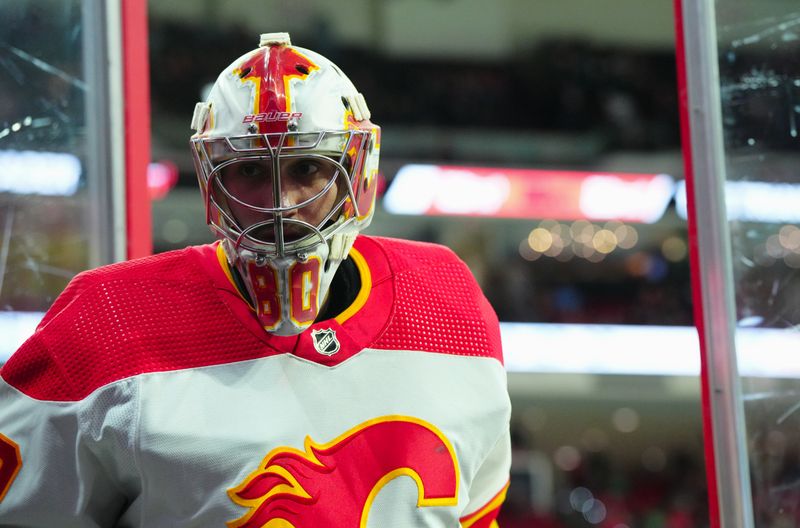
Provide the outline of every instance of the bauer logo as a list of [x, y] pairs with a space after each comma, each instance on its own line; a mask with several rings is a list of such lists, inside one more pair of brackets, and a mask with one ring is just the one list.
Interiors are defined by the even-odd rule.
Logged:
[[321, 330], [314, 330], [310, 333], [316, 350], [321, 354], [328, 356], [330, 356], [336, 353], [340, 350], [340, 344], [333, 329], [325, 329]]
[[268, 112], [264, 112], [256, 114], [249, 114], [244, 116], [242, 123], [288, 121], [292, 119], [298, 119], [303, 116], [302, 112], [285, 112], [272, 111]]

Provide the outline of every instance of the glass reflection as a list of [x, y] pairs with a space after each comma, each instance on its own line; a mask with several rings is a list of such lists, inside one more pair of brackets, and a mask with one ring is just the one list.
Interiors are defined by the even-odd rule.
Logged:
[[[787, 367], [799, 361], [797, 345], [780, 350], [758, 350], [745, 338], [746, 328], [773, 328], [786, 333], [790, 343], [800, 343], [796, 328], [800, 320], [800, 230], [798, 226], [798, 201], [791, 198], [800, 195], [798, 116], [800, 109], [800, 12], [786, 3], [762, 2], [737, 2], [726, 0], [717, 2], [717, 20], [719, 39], [719, 57], [728, 194], [728, 211], [731, 227], [738, 325], [737, 347], [740, 363], [768, 355], [782, 357]], [[800, 380], [791, 378], [746, 377], [742, 382], [756, 526], [796, 526], [800, 518]]]
[[[43, 312], [77, 272], [89, 266], [88, 216], [89, 212], [85, 168], [86, 162], [86, 84], [84, 75], [82, 5], [78, 0], [25, 0], [5, 4], [0, 25], [0, 323], [6, 336], [20, 318], [20, 312], [35, 314]], [[0, 351], [0, 365], [10, 352], [18, 343], [6, 343]]]

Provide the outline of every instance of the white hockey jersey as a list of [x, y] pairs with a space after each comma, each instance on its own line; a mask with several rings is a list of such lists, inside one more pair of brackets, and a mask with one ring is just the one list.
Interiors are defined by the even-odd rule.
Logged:
[[78, 528], [101, 527], [396, 528], [493, 526], [507, 487], [510, 459], [508, 423], [510, 411], [496, 317], [466, 267], [449, 250], [435, 245], [359, 236], [351, 254], [361, 277], [361, 290], [351, 306], [334, 319], [316, 322], [300, 336], [278, 337], [264, 331], [230, 279], [219, 245], [199, 246], [85, 272], [75, 278], [51, 308], [37, 330], [0, 371], [0, 526]]

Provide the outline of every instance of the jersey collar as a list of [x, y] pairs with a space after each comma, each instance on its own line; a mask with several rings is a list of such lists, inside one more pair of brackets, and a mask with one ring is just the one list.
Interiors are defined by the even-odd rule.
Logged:
[[[238, 320], [268, 346], [282, 352], [289, 353], [304, 359], [327, 366], [336, 366], [375, 342], [387, 324], [392, 311], [394, 294], [389, 263], [377, 243], [362, 235], [358, 237], [349, 254], [359, 273], [361, 285], [358, 293], [351, 305], [334, 318], [313, 323], [308, 329], [296, 336], [276, 336], [265, 331], [260, 325], [249, 302], [240, 292], [231, 273], [224, 250], [219, 242], [207, 247], [206, 269], [212, 274], [212, 279], [224, 300]], [[325, 335], [329, 335], [338, 342], [338, 349], [333, 354], [327, 355], [334, 347], [320, 349]]]

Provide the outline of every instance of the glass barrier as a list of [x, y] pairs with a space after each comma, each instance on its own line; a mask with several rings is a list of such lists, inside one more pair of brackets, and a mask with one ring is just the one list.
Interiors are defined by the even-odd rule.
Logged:
[[[726, 180], [725, 189], [730, 234], [735, 296], [736, 350], [739, 361], [755, 527], [796, 526], [800, 520], [800, 376], [798, 371], [800, 342], [797, 326], [800, 322], [800, 216], [800, 157], [798, 131], [800, 103], [800, 10], [792, 2], [767, 2], [719, 0], [715, 3]], [[755, 377], [742, 368], [742, 357], [782, 357], [783, 371], [772, 369]], [[743, 337], [754, 328], [771, 329], [783, 339], [773, 347], [756, 343]], [[766, 210], [769, 214], [754, 214], [758, 209]]]
[[102, 38], [102, 25], [97, 22], [99, 2], [72, 0], [22, 0], [5, 5], [0, 26], [0, 336], [0, 365], [30, 334], [44, 312], [76, 273], [110, 260], [110, 210], [107, 192], [110, 178], [103, 146], [108, 134], [104, 114], [104, 79], [108, 76], [94, 41]]

